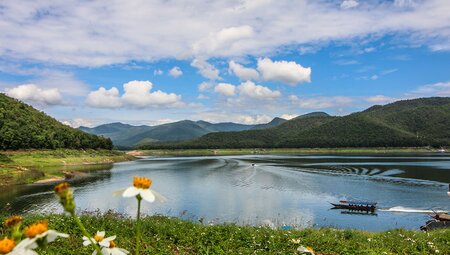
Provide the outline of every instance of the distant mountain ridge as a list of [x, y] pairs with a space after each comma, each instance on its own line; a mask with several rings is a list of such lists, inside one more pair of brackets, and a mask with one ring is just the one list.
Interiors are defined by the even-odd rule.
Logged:
[[144, 125], [140, 126], [134, 126], [118, 122], [114, 123], [105, 124], [92, 128], [80, 126], [79, 129], [88, 133], [109, 137], [113, 142], [115, 146], [122, 147], [128, 147], [141, 146], [149, 143], [158, 142], [165, 142], [182, 141], [194, 139], [210, 133], [217, 132], [242, 131], [249, 130], [254, 128], [259, 129], [274, 127], [285, 122], [286, 120], [279, 118], [275, 118], [270, 122], [265, 124], [255, 125], [248, 125], [229, 122], [219, 123], [212, 123], [200, 120], [200, 121], [183, 120], [181, 121], [154, 126], [148, 126]]
[[157, 148], [173, 149], [178, 148], [300, 148], [325, 147], [331, 148], [346, 147], [385, 147], [450, 146], [450, 97], [433, 97], [398, 101], [384, 106], [373, 106], [361, 112], [357, 112], [343, 117], [334, 117], [324, 113], [315, 113], [303, 115], [285, 122], [275, 127], [261, 130], [256, 129], [237, 132], [221, 132], [211, 133], [190, 141], [175, 143], [151, 143], [141, 147], [146, 149]]

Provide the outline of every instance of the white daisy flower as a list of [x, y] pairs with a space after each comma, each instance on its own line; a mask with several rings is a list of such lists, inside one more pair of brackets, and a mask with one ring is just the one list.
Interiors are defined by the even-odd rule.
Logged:
[[124, 255], [129, 254], [129, 251], [126, 250], [121, 248], [115, 247], [111, 248], [102, 248], [102, 254], [105, 255]]
[[105, 238], [105, 231], [97, 231], [96, 235], [92, 238], [89, 241], [89, 238], [85, 236], [82, 237], [83, 241], [83, 246], [88, 246], [92, 244], [92, 243], [97, 244], [101, 247], [110, 247], [110, 243], [111, 241], [115, 240], [116, 236], [113, 236]]
[[134, 177], [133, 182], [133, 186], [130, 187], [124, 190], [122, 190], [115, 193], [121, 193], [123, 197], [135, 197], [139, 196], [143, 199], [149, 202], [154, 202], [156, 198], [159, 202], [165, 202], [166, 198], [160, 194], [150, 188], [152, 182], [150, 179], [143, 177]]
[[[23, 240], [18, 244], [8, 253], [5, 255], [37, 255], [39, 254], [32, 249], [37, 248], [37, 246], [34, 241], [28, 238]], [[33, 247], [35, 248], [30, 248]]]
[[35, 249], [39, 246], [36, 242], [40, 240], [44, 240], [47, 244], [48, 243], [52, 242], [58, 237], [68, 238], [70, 236], [68, 234], [57, 232], [59, 231], [52, 230], [48, 230], [48, 223], [46, 222], [40, 222], [33, 224], [25, 228], [24, 233], [27, 238], [24, 239], [18, 246], [23, 242], [25, 243], [20, 247], [23, 247], [27, 249]]
[[303, 246], [299, 246], [297, 249], [297, 251], [301, 254], [309, 254], [313, 255], [315, 254], [313, 248], [311, 247], [306, 247], [306, 248]]

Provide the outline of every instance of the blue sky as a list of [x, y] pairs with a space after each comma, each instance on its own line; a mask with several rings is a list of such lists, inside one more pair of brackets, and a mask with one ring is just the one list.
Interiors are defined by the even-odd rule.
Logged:
[[0, 4], [0, 91], [34, 106], [59, 120], [76, 127], [80, 125], [92, 126], [117, 121], [126, 123], [152, 125], [187, 119], [217, 122], [231, 121], [250, 124], [268, 122], [275, 116], [287, 118], [314, 111], [323, 111], [335, 115], [343, 115], [378, 104], [384, 104], [403, 99], [434, 96], [450, 96], [450, 3], [445, 0], [320, 0], [202, 1], [185, 0], [181, 1], [142, 1], [96, 2], [65, 1], [61, 3], [46, 1], [25, 2], [11, 1]]

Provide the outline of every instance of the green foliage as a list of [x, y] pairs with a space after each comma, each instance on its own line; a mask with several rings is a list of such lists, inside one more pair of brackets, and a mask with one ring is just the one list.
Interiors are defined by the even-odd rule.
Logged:
[[439, 98], [435, 97], [400, 101], [383, 106], [374, 106], [364, 111], [341, 117], [334, 117], [321, 113], [316, 113], [299, 117], [272, 128], [261, 130], [254, 130], [238, 132], [227, 132], [211, 133], [194, 140], [180, 143], [152, 143], [140, 147], [144, 149], [175, 149], [260, 148], [332, 148], [355, 147], [415, 147], [430, 146], [437, 147], [450, 145], [450, 98]]
[[84, 149], [112, 149], [112, 143], [110, 139], [86, 133], [62, 124], [56, 120], [37, 110], [32, 107], [12, 98], [0, 93], [0, 150], [35, 149], [52, 149], [61, 148]]
[[[432, 231], [427, 233], [415, 231], [399, 230], [372, 233], [363, 231], [334, 229], [330, 228], [297, 230], [284, 230], [261, 227], [240, 226], [232, 224], [212, 225], [203, 225], [173, 218], [158, 216], [142, 218], [142, 254], [296, 254], [297, 247], [301, 245], [313, 247], [317, 254], [429, 254], [450, 254], [450, 229]], [[85, 255], [92, 254], [92, 247], [83, 247], [81, 238], [82, 234], [71, 217], [62, 215], [25, 215], [26, 225], [41, 219], [49, 219], [49, 227], [58, 231], [70, 234], [69, 238], [62, 238], [58, 239], [44, 250], [38, 250], [39, 254], [58, 254], [63, 255], [70, 254]], [[133, 252], [135, 245], [135, 238], [134, 220], [128, 218], [118, 214], [111, 213], [101, 214], [94, 213], [80, 216], [89, 233], [93, 234], [98, 230], [105, 230], [107, 236], [117, 235], [116, 244], [121, 247]], [[4, 236], [6, 232], [4, 228], [0, 232], [0, 236]], [[292, 240], [299, 240], [299, 245]], [[1, 222], [6, 217], [0, 217]]]

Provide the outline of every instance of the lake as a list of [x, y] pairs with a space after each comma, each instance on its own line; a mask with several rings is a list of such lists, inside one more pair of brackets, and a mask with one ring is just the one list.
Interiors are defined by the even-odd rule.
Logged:
[[[106, 211], [111, 209], [134, 217], [136, 210], [136, 200], [112, 196], [113, 192], [131, 185], [133, 176], [146, 176], [153, 180], [152, 188], [167, 197], [167, 203], [143, 203], [143, 214], [160, 214], [201, 222], [205, 224], [234, 223], [245, 225], [269, 225], [277, 227], [285, 225], [298, 228], [313, 227], [327, 227], [350, 228], [374, 231], [381, 231], [396, 228], [417, 229], [430, 218], [427, 213], [432, 213], [432, 210], [450, 211], [450, 197], [446, 194], [450, 180], [450, 154], [385, 154], [363, 155], [267, 155], [192, 157], [145, 157], [139, 160], [114, 164], [91, 172], [91, 177], [73, 183], [78, 210], [97, 210]], [[0, 191], [0, 208], [16, 213], [41, 212], [62, 212], [53, 192], [53, 185], [47, 184], [19, 186]], [[379, 210], [374, 214], [353, 214], [340, 210], [332, 210], [329, 202], [336, 202], [343, 199], [352, 199], [378, 202]]]

